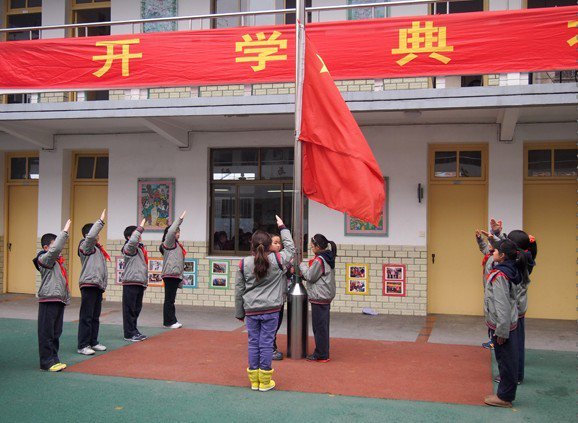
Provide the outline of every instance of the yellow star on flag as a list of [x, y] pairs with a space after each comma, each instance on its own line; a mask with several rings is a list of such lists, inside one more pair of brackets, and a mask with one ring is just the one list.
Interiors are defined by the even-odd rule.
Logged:
[[317, 58], [318, 57], [322, 64], [323, 65], [319, 73], [329, 73], [329, 72], [323, 60], [319, 54], [316, 54]]

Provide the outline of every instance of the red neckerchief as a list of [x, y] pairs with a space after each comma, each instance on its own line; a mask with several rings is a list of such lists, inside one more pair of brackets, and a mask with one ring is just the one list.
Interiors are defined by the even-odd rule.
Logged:
[[101, 244], [97, 243], [96, 246], [101, 252], [102, 254], [105, 258], [105, 260], [110, 262], [111, 261], [111, 257], [110, 256], [103, 246]]
[[185, 255], [186, 257], [187, 252], [184, 247], [182, 243], [181, 245], [181, 243], [177, 241], [177, 243], [180, 247], [182, 251], [184, 257]]
[[314, 258], [313, 257], [310, 261], [309, 259], [309, 266], [310, 268], [316, 259], [317, 259], [321, 260], [318, 255], [315, 255]]
[[147, 266], [149, 261], [148, 257], [148, 253], [146, 249], [143, 244], [139, 244], [139, 247], [143, 253], [146, 265], [147, 263]]
[[65, 279], [66, 283], [67, 291], [69, 290], [69, 285], [67, 273], [65, 266], [65, 261], [63, 257], [61, 256], [60, 255], [56, 261], [59, 265], [61, 270], [61, 272]]

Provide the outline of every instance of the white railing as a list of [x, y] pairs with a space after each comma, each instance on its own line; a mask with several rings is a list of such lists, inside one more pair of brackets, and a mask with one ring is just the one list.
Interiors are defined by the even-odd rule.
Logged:
[[[142, 32], [144, 24], [164, 22], [189, 22], [189, 29], [193, 28], [193, 22], [199, 21], [203, 30], [203, 22], [207, 21], [211, 22], [220, 18], [241, 17], [241, 26], [245, 26], [247, 18], [266, 15], [283, 15], [296, 13], [296, 9], [291, 8], [289, 9], [281, 9], [239, 12], [206, 14], [145, 19], [126, 20], [102, 22], [83, 23], [41, 26], [10, 28], [4, 28], [0, 29], [0, 34], [14, 32], [30, 32], [30, 37], [32, 37], [32, 32], [39, 31], [39, 37], [42, 38], [42, 31], [61, 29], [85, 29], [85, 34], [89, 33], [87, 28], [112, 26], [131, 25], [132, 29], [132, 33]], [[384, 7], [388, 8], [393, 7], [400, 6], [441, 3], [446, 4], [457, 2], [469, 1], [467, 0], [405, 0], [401, 1], [386, 1], [374, 3], [329, 6], [313, 7], [306, 8], [306, 13], [311, 14], [316, 14], [319, 22], [321, 13], [340, 10], [349, 10], [363, 8], [370, 8], [374, 18], [376, 9]], [[139, 26], [139, 31], [136, 31], [137, 25]]]

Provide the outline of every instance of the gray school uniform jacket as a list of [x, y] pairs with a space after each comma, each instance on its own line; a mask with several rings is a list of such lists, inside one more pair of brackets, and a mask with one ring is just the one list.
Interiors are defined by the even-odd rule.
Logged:
[[176, 219], [169, 228], [164, 241], [162, 245], [163, 249], [163, 259], [162, 278], [176, 278], [182, 281], [184, 268], [184, 258], [185, 258], [183, 249], [179, 242], [176, 241], [176, 233], [182, 223], [182, 219]]
[[476, 237], [480, 251], [485, 255], [482, 264], [484, 268], [483, 274], [484, 296], [484, 313], [486, 325], [490, 328], [494, 330], [497, 336], [505, 339], [509, 338], [509, 333], [517, 327], [518, 314], [517, 299], [519, 289], [518, 286], [511, 283], [504, 273], [495, 268], [495, 263], [489, 247], [482, 237]]
[[70, 295], [66, 271], [61, 262], [61, 252], [65, 245], [68, 238], [68, 233], [63, 231], [58, 236], [48, 251], [41, 250], [33, 261], [35, 266], [41, 275], [41, 283], [37, 295], [39, 302], [61, 302], [67, 305], [70, 303]]
[[269, 270], [263, 279], [257, 280], [254, 271], [255, 265], [253, 256], [245, 257], [240, 263], [236, 274], [235, 291], [235, 317], [241, 319], [248, 315], [264, 314], [280, 311], [284, 303], [284, 293], [287, 289], [286, 271], [295, 253], [295, 247], [290, 232], [287, 228], [281, 227], [281, 238], [284, 249], [278, 253], [269, 253]]
[[330, 304], [336, 294], [335, 270], [330, 265], [322, 252], [307, 263], [306, 262], [300, 263], [300, 269], [303, 276], [307, 283], [306, 285], [309, 302], [316, 304]]
[[104, 222], [99, 219], [93, 225], [91, 229], [84, 239], [80, 243], [78, 247], [78, 254], [81, 262], [82, 268], [79, 280], [80, 288], [89, 287], [96, 287], [104, 291], [107, 289], [108, 277], [106, 259], [101, 246], [96, 242], [96, 238], [104, 226]]
[[139, 243], [139, 238], [145, 229], [139, 226], [133, 233], [122, 249], [122, 253], [124, 258], [125, 268], [121, 278], [122, 285], [138, 285], [146, 288], [148, 285], [148, 264], [145, 255], [144, 246]]
[[[527, 298], [528, 287], [530, 283], [530, 279], [528, 277], [527, 282], [523, 282], [517, 285], [516, 284], [517, 294], [517, 305], [519, 318], [524, 317], [527, 311], [528, 305], [528, 296]], [[502, 232], [497, 232], [491, 231], [495, 239], [505, 240], [508, 237]], [[528, 260], [532, 262], [532, 266], [534, 265], [530, 253], [528, 259]]]
[[496, 336], [507, 339], [511, 331], [517, 327], [518, 318], [517, 297], [517, 287], [501, 270], [496, 268], [487, 275], [484, 296], [484, 312], [486, 324], [489, 328], [495, 331]]

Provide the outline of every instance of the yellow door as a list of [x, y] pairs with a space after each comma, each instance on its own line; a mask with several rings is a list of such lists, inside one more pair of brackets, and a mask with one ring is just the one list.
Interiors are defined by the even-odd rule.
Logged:
[[452, 144], [430, 145], [429, 151], [428, 220], [428, 249], [427, 284], [428, 312], [435, 314], [483, 315], [482, 257], [475, 240], [475, 230], [487, 228], [487, 144], [458, 145]]
[[482, 257], [475, 240], [475, 229], [485, 229], [487, 225], [487, 201], [486, 186], [481, 184], [461, 185], [444, 184], [436, 185], [431, 184], [429, 188], [428, 255], [428, 312], [443, 314], [483, 315]]
[[528, 294], [528, 317], [556, 319], [570, 319], [574, 320], [578, 317], [576, 309], [576, 274], [577, 270], [576, 253], [578, 246], [576, 235], [576, 224], [577, 185], [575, 181], [554, 181], [550, 183], [526, 182], [524, 189], [524, 230], [536, 237], [538, 249], [537, 264], [535, 269], [531, 276], [531, 283]]
[[[81, 271], [81, 266], [77, 251], [78, 246], [82, 238], [81, 228], [88, 223], [94, 223], [100, 216], [103, 209], [107, 208], [108, 189], [108, 185], [87, 185], [75, 184], [73, 187], [72, 230], [70, 248], [70, 272], [71, 276], [70, 281], [72, 296], [80, 297], [80, 291], [78, 283]], [[100, 243], [106, 246], [106, 227], [100, 232]]]
[[8, 187], [8, 216], [7, 247], [7, 291], [11, 293], [21, 293], [34, 294], [36, 290], [35, 282], [36, 278], [36, 270], [31, 261], [36, 256], [38, 207], [38, 185], [13, 185]]

